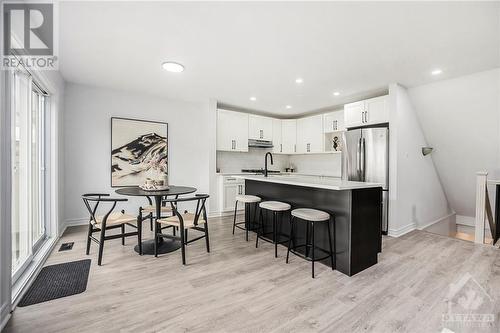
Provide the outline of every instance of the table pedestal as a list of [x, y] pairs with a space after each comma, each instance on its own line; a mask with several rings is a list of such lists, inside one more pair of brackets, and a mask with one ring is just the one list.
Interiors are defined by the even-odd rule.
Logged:
[[[169, 239], [162, 239], [164, 240], [160, 240], [158, 247], [158, 254], [164, 254], [172, 252], [178, 250], [181, 246], [181, 242], [177, 240]], [[154, 240], [153, 239], [142, 242], [142, 246], [143, 254], [152, 255], [154, 255]], [[133, 248], [138, 254], [139, 252], [139, 248], [137, 245]]]

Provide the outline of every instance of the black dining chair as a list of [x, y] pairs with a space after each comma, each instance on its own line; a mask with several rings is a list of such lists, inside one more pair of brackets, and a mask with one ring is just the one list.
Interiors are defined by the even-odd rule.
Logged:
[[[155, 225], [155, 245], [154, 243], [155, 257], [158, 257], [158, 243], [160, 238], [163, 237], [178, 239], [181, 243], [181, 252], [183, 265], [186, 265], [185, 249], [188, 244], [201, 239], [205, 237], [207, 252], [210, 252], [209, 242], [208, 223], [207, 215], [205, 205], [207, 199], [210, 196], [206, 194], [197, 194], [191, 197], [166, 199], [165, 202], [170, 203], [173, 210], [174, 216], [166, 218], [157, 219]], [[179, 213], [178, 208], [178, 203], [183, 202], [191, 202], [196, 200], [196, 207], [194, 213], [190, 213], [186, 210], [183, 214]], [[166, 235], [161, 232], [161, 225], [165, 225], [177, 227], [179, 228], [179, 237]], [[199, 231], [204, 233], [204, 235], [188, 240], [188, 229]]]
[[[114, 211], [118, 202], [125, 202], [129, 200], [125, 198], [110, 198], [109, 194], [95, 193], [83, 194], [82, 198], [90, 214], [89, 221], [87, 241], [86, 254], [89, 256], [91, 240], [99, 244], [98, 265], [101, 265], [102, 261], [104, 242], [107, 240], [122, 238], [122, 245], [125, 245], [125, 238], [131, 236], [137, 236], [138, 240], [139, 254], [142, 254], [142, 220], [138, 217], [126, 214], [124, 210], [118, 211]], [[112, 206], [105, 215], [97, 215], [97, 210], [100, 204], [102, 205], [107, 204]], [[121, 228], [121, 234], [110, 235], [106, 236], [106, 230]], [[138, 231], [125, 233], [125, 228], [126, 224], [136, 229]], [[99, 240], [93, 236], [93, 232], [100, 232]]]
[[[153, 223], [156, 216], [156, 208], [150, 196], [146, 196], [147, 201], [148, 199], [148, 204], [144, 206], [139, 207], [139, 218], [144, 221], [149, 219], [150, 223], [150, 230], [153, 231]], [[173, 212], [171, 205], [162, 200], [162, 204], [160, 210], [160, 218], [164, 217], [168, 217], [173, 215], [172, 210]], [[173, 227], [173, 233], [175, 236], [175, 227]]]

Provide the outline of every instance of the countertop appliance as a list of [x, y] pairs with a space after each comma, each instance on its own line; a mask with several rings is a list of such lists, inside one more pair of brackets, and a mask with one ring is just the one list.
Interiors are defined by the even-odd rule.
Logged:
[[379, 183], [383, 183], [383, 196], [382, 229], [383, 233], [387, 235], [388, 225], [388, 208], [389, 186], [389, 129], [386, 127], [374, 127], [372, 128], [359, 128], [346, 131], [343, 135], [343, 153], [342, 178], [351, 181], [357, 181]]

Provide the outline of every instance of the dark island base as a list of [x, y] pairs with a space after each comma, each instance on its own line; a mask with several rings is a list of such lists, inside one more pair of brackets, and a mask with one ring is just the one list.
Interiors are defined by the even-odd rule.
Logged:
[[[345, 274], [351, 276], [377, 263], [377, 256], [381, 249], [382, 194], [382, 188], [370, 188], [347, 190], [340, 191], [249, 180], [245, 180], [245, 193], [261, 197], [263, 201], [272, 200], [286, 202], [292, 205], [292, 209], [299, 208], [313, 208], [325, 211], [335, 215], [336, 221], [335, 227], [336, 235], [336, 269]], [[328, 251], [328, 232], [326, 223], [316, 223], [315, 228], [316, 246]], [[290, 213], [278, 214], [278, 227], [282, 217], [281, 232], [288, 235], [290, 230]], [[296, 244], [305, 244], [305, 223], [299, 223], [295, 239]], [[269, 233], [272, 229], [272, 214], [263, 210], [265, 231]], [[247, 214], [250, 214], [250, 221], [254, 221], [254, 210], [251, 206]], [[331, 267], [330, 261], [326, 259], [321, 262]]]

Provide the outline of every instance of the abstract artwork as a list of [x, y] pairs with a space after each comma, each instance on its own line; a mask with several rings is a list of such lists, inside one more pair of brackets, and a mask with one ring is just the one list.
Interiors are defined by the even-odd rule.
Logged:
[[168, 123], [123, 118], [113, 117], [111, 119], [111, 187], [130, 186], [138, 186], [144, 184], [147, 178], [158, 179], [164, 175], [168, 174]]

